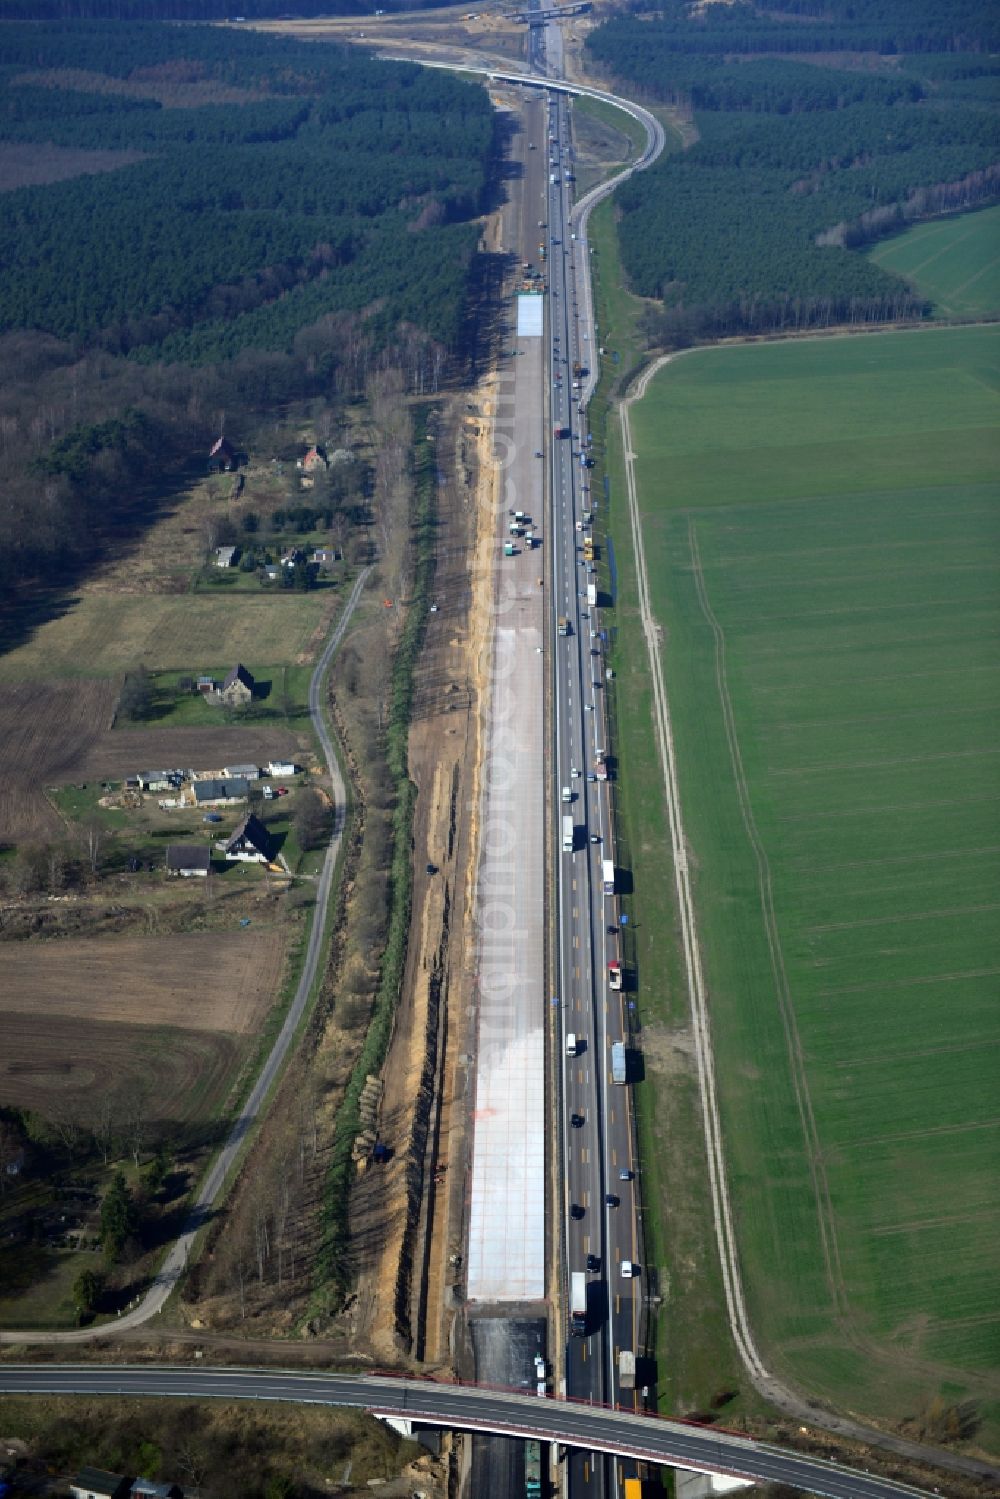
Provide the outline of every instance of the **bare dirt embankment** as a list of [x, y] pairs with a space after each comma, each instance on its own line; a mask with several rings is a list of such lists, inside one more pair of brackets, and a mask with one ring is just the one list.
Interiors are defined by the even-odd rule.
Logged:
[[466, 1157], [466, 1031], [470, 998], [473, 862], [480, 753], [478, 707], [482, 691], [478, 675], [485, 618], [481, 580], [490, 563], [481, 551], [494, 498], [490, 445], [491, 379], [486, 379], [471, 402], [451, 401], [439, 431], [438, 548], [435, 582], [436, 611], [432, 614], [416, 679], [409, 752], [410, 775], [418, 789], [413, 838], [415, 880], [406, 978], [384, 1074], [379, 1133], [394, 1153], [386, 1166], [372, 1168], [353, 1193], [352, 1224], [355, 1240], [377, 1247], [360, 1272], [355, 1338], [379, 1359], [410, 1357], [433, 1364], [448, 1361], [454, 1285], [458, 1280]]

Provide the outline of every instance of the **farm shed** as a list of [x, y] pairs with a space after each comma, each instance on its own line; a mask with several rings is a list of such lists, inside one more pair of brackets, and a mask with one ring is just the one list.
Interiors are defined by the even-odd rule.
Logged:
[[234, 566], [237, 553], [237, 548], [234, 546], [220, 546], [215, 549], [215, 566], [221, 568], [230, 568]]
[[199, 807], [207, 807], [232, 804], [246, 799], [249, 789], [249, 783], [243, 778], [224, 779], [220, 778], [210, 778], [193, 783], [192, 789], [194, 804]]
[[240, 778], [250, 781], [259, 779], [260, 775], [259, 765], [253, 764], [238, 764], [223, 767], [223, 776], [227, 778]]
[[224, 852], [227, 859], [249, 862], [267, 863], [271, 862], [273, 851], [272, 839], [263, 823], [253, 814], [249, 814], [238, 826], [226, 844]]
[[172, 790], [181, 784], [184, 775], [178, 770], [148, 770], [137, 772], [135, 778], [139, 788], [145, 791], [155, 792]]
[[129, 1491], [129, 1499], [182, 1499], [182, 1491], [176, 1484], [156, 1482], [147, 1478], [140, 1477], [135, 1479]]
[[73, 1499], [126, 1499], [129, 1489], [128, 1480], [121, 1475], [90, 1467], [82, 1467], [69, 1485], [69, 1492]]
[[168, 875], [184, 877], [205, 877], [210, 873], [211, 851], [207, 845], [170, 844], [166, 850], [166, 868]]
[[237, 663], [227, 675], [223, 683], [220, 695], [227, 706], [244, 706], [252, 700], [255, 683], [253, 677], [242, 664]]

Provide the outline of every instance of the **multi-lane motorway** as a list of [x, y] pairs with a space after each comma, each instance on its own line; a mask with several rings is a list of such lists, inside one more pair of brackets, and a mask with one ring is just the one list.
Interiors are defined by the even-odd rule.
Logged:
[[[619, 1389], [618, 1352], [639, 1348], [641, 1266], [635, 1215], [635, 1179], [628, 1088], [611, 1082], [611, 1045], [624, 1039], [622, 993], [609, 989], [608, 962], [618, 958], [615, 899], [604, 894], [601, 863], [613, 854], [608, 783], [597, 779], [594, 763], [607, 744], [603, 698], [606, 667], [600, 608], [592, 599], [598, 573], [585, 560], [584, 540], [592, 531], [583, 518], [596, 502], [589, 483], [586, 413], [580, 398], [581, 370], [591, 368], [595, 335], [586, 315], [571, 223], [572, 152], [566, 99], [550, 95], [548, 136], [549, 326], [551, 441], [552, 694], [555, 745], [552, 798], [556, 821], [552, 855], [557, 871], [559, 991], [562, 1021], [562, 1138], [564, 1157], [567, 1280], [583, 1271], [588, 1281], [586, 1333], [569, 1338], [566, 1362], [566, 1387], [569, 1397], [630, 1405], [635, 1394]], [[615, 1478], [583, 1453], [571, 1462], [571, 1493], [615, 1491]], [[573, 852], [564, 848], [563, 818], [573, 820]], [[560, 635], [556, 620], [565, 619], [570, 633]]]

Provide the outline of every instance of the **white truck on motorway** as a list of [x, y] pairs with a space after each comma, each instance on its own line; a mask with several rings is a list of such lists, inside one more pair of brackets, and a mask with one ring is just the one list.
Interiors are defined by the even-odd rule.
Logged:
[[635, 1354], [630, 1350], [621, 1350], [619, 1354], [619, 1385], [622, 1390], [632, 1391], [635, 1387]]
[[590, 582], [587, 586], [587, 602], [589, 607], [596, 607], [597, 603], [597, 588], [596, 583]]
[[578, 1046], [577, 1035], [571, 1032], [566, 1035], [566, 1055], [573, 1057], [577, 1056]]
[[572, 853], [574, 850], [574, 826], [572, 816], [564, 816], [562, 820], [562, 851]]
[[612, 1046], [612, 1080], [614, 1084], [624, 1085], [627, 1079], [625, 1046], [623, 1042], [615, 1042]]
[[613, 896], [615, 892], [615, 870], [613, 860], [609, 859], [602, 859], [602, 891], [605, 896]]
[[587, 1281], [585, 1272], [572, 1272], [570, 1278], [570, 1299], [571, 1331], [573, 1336], [585, 1336], [587, 1320]]

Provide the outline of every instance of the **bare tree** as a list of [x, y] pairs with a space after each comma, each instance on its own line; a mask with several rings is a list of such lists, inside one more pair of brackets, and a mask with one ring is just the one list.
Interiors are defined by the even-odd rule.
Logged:
[[81, 831], [81, 839], [91, 872], [94, 876], [98, 873], [101, 853], [106, 835], [106, 829], [97, 817], [92, 817], [84, 825]]
[[133, 1158], [135, 1166], [139, 1167], [139, 1159], [148, 1141], [148, 1124], [149, 1092], [147, 1087], [140, 1084], [130, 1086], [122, 1090], [120, 1109], [122, 1139]]
[[24, 1148], [21, 1129], [11, 1121], [0, 1118], [0, 1194], [4, 1193], [14, 1177], [9, 1168], [13, 1167], [21, 1155]]

